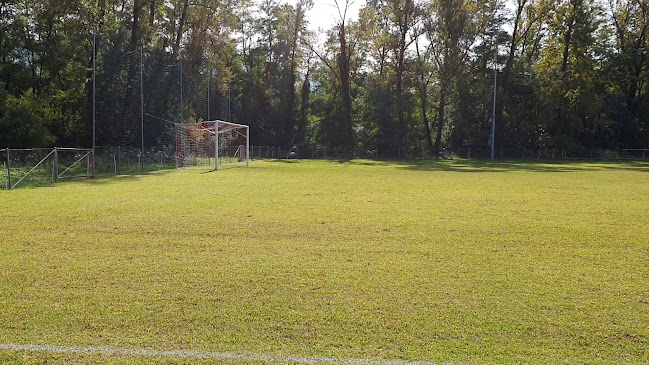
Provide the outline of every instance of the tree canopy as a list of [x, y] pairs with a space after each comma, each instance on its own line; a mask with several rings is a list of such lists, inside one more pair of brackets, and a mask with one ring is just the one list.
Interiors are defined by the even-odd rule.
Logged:
[[[516, 0], [515, 4], [486, 0], [367, 0], [356, 19], [349, 16], [349, 0], [333, 0], [339, 15], [333, 27], [321, 35], [309, 30], [308, 15], [313, 0], [298, 0], [291, 3], [263, 0], [0, 0], [0, 147], [90, 146], [92, 134], [93, 43], [97, 54], [98, 129], [106, 135], [98, 142], [113, 145], [139, 144], [141, 137], [128, 131], [139, 119], [138, 112], [156, 114], [159, 119], [146, 118], [144, 143], [152, 146], [168, 142], [169, 126], [160, 120], [187, 121], [227, 115], [235, 122], [251, 125], [251, 144], [311, 149], [322, 145], [344, 154], [356, 149], [384, 156], [402, 154], [435, 156], [446, 150], [470, 149], [486, 157], [490, 139], [495, 140], [499, 155], [518, 150], [564, 149], [574, 151], [596, 148], [649, 148], [648, 54], [649, 4], [646, 0]], [[493, 76], [497, 76], [496, 133], [491, 137]]]

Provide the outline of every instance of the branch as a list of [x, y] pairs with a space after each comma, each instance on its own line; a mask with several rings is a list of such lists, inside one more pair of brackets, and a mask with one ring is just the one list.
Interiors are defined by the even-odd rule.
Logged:
[[327, 66], [339, 82], [342, 82], [339, 74], [323, 54], [322, 56], [309, 41], [303, 38], [303, 42], [311, 52], [313, 52], [317, 57], [319, 59]]

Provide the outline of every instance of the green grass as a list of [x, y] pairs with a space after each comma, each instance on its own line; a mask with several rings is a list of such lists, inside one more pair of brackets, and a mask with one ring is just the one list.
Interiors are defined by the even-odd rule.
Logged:
[[[649, 351], [649, 163], [563, 163], [559, 164], [413, 161], [396, 162], [352, 161], [253, 162], [250, 168], [226, 169], [216, 173], [193, 169], [65, 182], [51, 187], [0, 192], [0, 343], [9, 343], [219, 351], [350, 358], [425, 360], [441, 363], [648, 363]], [[148, 362], [155, 359], [10, 352], [0, 352], [0, 362]]]

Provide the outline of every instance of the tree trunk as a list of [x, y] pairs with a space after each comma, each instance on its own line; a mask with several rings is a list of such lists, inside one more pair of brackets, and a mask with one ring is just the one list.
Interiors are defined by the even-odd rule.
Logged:
[[[100, 38], [95, 34], [103, 32], [103, 21], [105, 14], [106, 0], [98, 0], [99, 8], [99, 13], [97, 23], [97, 27], [94, 31], [93, 37], [96, 36], [96, 41], [91, 40], [91, 49], [92, 51], [89, 58], [86, 76], [87, 83], [85, 84], [86, 96], [85, 121], [87, 134], [84, 138], [87, 142], [86, 146], [92, 146], [93, 120], [93, 74], [93, 56], [98, 53]], [[93, 44], [94, 42], [94, 49], [92, 48]]]
[[638, 92], [640, 88], [638, 87], [644, 67], [646, 59], [646, 53], [643, 51], [644, 45], [640, 44], [641, 40], [638, 40], [637, 44], [635, 44], [633, 50], [631, 51], [632, 55], [631, 59], [633, 64], [628, 66], [628, 71], [631, 78], [627, 94], [627, 109], [633, 113], [635, 112]]
[[420, 81], [419, 90], [421, 103], [421, 107], [423, 120], [425, 131], [426, 153], [431, 156], [434, 154], [434, 149], [432, 139], [431, 130], [429, 122], [427, 115], [428, 101], [428, 89], [429, 79], [427, 80], [426, 72], [424, 66], [425, 62], [422, 58], [419, 47], [419, 43], [416, 39], [415, 44], [416, 54], [419, 67], [419, 83]]
[[503, 124], [504, 120], [503, 119], [506, 100], [511, 96], [511, 77], [517, 46], [518, 38], [517, 38], [520, 20], [527, 1], [528, 0], [521, 0], [518, 4], [514, 21], [514, 26], [507, 59], [505, 66], [503, 70], [502, 79], [500, 85], [501, 91], [501, 97], [497, 100], [496, 107], [496, 127], [495, 136], [493, 136], [494, 142], [497, 146], [503, 146], [505, 141], [505, 133], [506, 129]]
[[137, 44], [139, 33], [140, 14], [141, 10], [141, 0], [134, 0], [133, 17], [131, 37], [130, 44], [130, 50], [133, 51], [137, 49]]
[[423, 121], [425, 129], [425, 134], [427, 153], [432, 156], [434, 152], [432, 140], [431, 131], [427, 114], [427, 101], [428, 95], [426, 90], [427, 86], [422, 82], [422, 88], [420, 92], [421, 106]]
[[155, 0], [149, 0], [150, 2], [150, 10], [149, 25], [152, 26], [153, 26], [155, 18], [156, 2]]
[[344, 145], [348, 148], [353, 148], [354, 141], [353, 136], [352, 102], [351, 95], [351, 89], [350, 62], [347, 47], [344, 22], [339, 28], [340, 53], [338, 61], [340, 76], [342, 97], [345, 109], [344, 113]]
[[295, 76], [297, 65], [296, 67], [297, 50], [300, 26], [302, 22], [302, 10], [301, 5], [298, 4], [295, 15], [295, 18], [291, 48], [290, 72], [287, 84], [287, 108], [286, 112], [288, 117], [288, 127], [291, 132], [292, 138], [295, 128], [295, 105], [296, 97], [295, 92], [296, 74]]
[[442, 134], [445, 122], [445, 110], [447, 94], [447, 80], [440, 80], [440, 96], [438, 110], [438, 123], [437, 127], [436, 138], [434, 148], [434, 154], [439, 156], [441, 151], [441, 144]]
[[396, 98], [397, 98], [396, 102], [398, 118], [397, 139], [397, 144], [400, 149], [402, 145], [402, 137], [405, 131], [405, 122], [403, 102], [403, 76], [405, 69], [405, 36], [401, 38], [401, 43], [399, 53], [397, 69], [397, 81], [396, 88], [397, 93]]
[[184, 27], [186, 20], [187, 13], [189, 2], [189, 0], [184, 0], [183, 5], [181, 16], [179, 23], [178, 30], [177, 30], [175, 42], [173, 48], [173, 53], [174, 55], [178, 55], [178, 51], [179, 51], [183, 33], [184, 31]]
[[305, 141], [306, 127], [307, 125], [308, 107], [310, 96], [310, 89], [311, 87], [309, 79], [309, 72], [307, 71], [305, 78], [302, 84], [301, 90], [300, 113], [300, 121], [299, 119], [296, 135], [296, 144], [303, 145]]
[[509, 94], [509, 90], [511, 89], [511, 75], [517, 47], [518, 39], [517, 37], [518, 33], [519, 25], [524, 8], [528, 0], [524, 0], [520, 2], [516, 12], [513, 31], [509, 49], [508, 57], [503, 72], [502, 84], [503, 94]]
[[125, 93], [125, 103], [120, 120], [120, 125], [116, 135], [118, 145], [128, 145], [130, 141], [126, 139], [129, 134], [128, 127], [126, 123], [129, 117], [128, 113], [132, 110], [133, 104], [135, 104], [135, 93], [138, 88], [139, 81], [136, 76], [139, 68], [139, 59], [140, 55], [136, 53], [138, 40], [141, 8], [141, 0], [134, 0], [132, 29], [129, 47], [130, 51], [132, 51], [132, 57], [136, 58], [137, 62], [129, 62], [128, 78], [127, 80], [128, 84]]
[[[573, 13], [569, 21], [568, 27], [564, 36], [564, 42], [562, 55], [561, 78], [561, 83], [560, 85], [562, 95], [566, 87], [565, 82], [567, 74], [567, 70], [573, 33], [573, 29], [576, 17], [574, 14], [576, 5], [574, 3], [572, 9]], [[555, 122], [554, 135], [562, 135], [565, 131], [565, 123], [563, 115], [563, 111], [566, 105], [565, 98], [560, 97], [556, 109], [556, 118]]]

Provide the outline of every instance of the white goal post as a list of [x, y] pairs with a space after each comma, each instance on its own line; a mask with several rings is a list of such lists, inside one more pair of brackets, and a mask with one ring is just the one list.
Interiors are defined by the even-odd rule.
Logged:
[[175, 123], [176, 162], [177, 168], [200, 166], [213, 166], [216, 171], [221, 165], [240, 164], [244, 163], [249, 167], [249, 126], [218, 120], [214, 121], [206, 121], [194, 124], [180, 123]]

